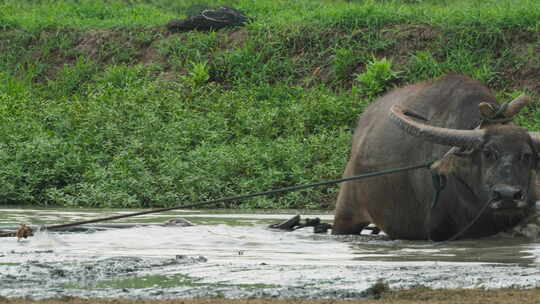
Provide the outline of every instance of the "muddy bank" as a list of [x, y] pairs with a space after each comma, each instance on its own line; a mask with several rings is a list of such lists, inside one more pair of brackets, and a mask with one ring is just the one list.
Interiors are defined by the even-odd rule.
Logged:
[[[236, 299], [245, 298], [365, 299], [373, 296], [372, 286], [382, 279], [389, 288], [399, 289], [426, 286], [434, 288], [501, 288], [508, 287], [531, 288], [539, 287], [540, 270], [533, 266], [494, 264], [489, 265], [475, 264], [463, 265], [448, 263], [405, 262], [395, 263], [359, 263], [355, 265], [344, 265], [315, 263], [311, 265], [292, 261], [288, 264], [262, 261], [254, 263], [217, 262], [202, 256], [178, 256], [171, 258], [147, 258], [123, 256], [104, 258], [96, 256], [91, 259], [68, 259], [51, 250], [26, 252], [9, 252], [10, 256], [31, 257], [24, 262], [0, 265], [1, 297], [29, 297], [35, 299], [58, 298], [69, 296], [92, 298], [166, 299], [179, 298], [201, 298], [212, 297]], [[250, 253], [237, 252], [238, 257]]]
[[[395, 304], [416, 303], [438, 303], [442, 304], [449, 303], [488, 303], [495, 304], [504, 303], [535, 304], [540, 302], [540, 289], [521, 290], [517, 289], [489, 290], [476, 289], [468, 290], [460, 289], [434, 290], [423, 288], [416, 288], [416, 289], [396, 291], [387, 291], [380, 294], [378, 299], [370, 299], [354, 301], [334, 300], [305, 300], [299, 299], [287, 300], [265, 299], [254, 299], [232, 300], [215, 298], [201, 299], [180, 299], [158, 300], [136, 300], [140, 304], [171, 304], [175, 303], [190, 304], [305, 304], [349, 304], [353, 303], [370, 304], [374, 304], [391, 303]], [[36, 304], [87, 304], [99, 302], [105, 304], [121, 304], [134, 303], [134, 300], [120, 299], [86, 299], [66, 297], [59, 299], [52, 299], [35, 301], [24, 299], [14, 299], [0, 298], [0, 303], [19, 304], [27, 303]]]

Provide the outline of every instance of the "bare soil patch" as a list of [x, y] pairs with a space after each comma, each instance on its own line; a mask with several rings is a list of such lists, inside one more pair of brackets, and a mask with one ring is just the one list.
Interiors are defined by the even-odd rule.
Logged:
[[394, 291], [384, 292], [379, 299], [353, 300], [317, 300], [295, 299], [286, 300], [268, 299], [240, 299], [236, 300], [212, 298], [208, 299], [177, 299], [153, 300], [109, 299], [85, 299], [69, 297], [56, 299], [40, 300], [16, 299], [0, 298], [0, 303], [19, 304], [25, 303], [44, 304], [88, 304], [93, 303], [116, 304], [138, 303], [141, 304], [309, 304], [350, 304], [354, 303], [369, 304], [379, 304], [388, 303], [397, 304], [420, 303], [433, 303], [437, 304], [458, 303], [465, 303], [469, 304], [480, 303], [488, 303], [493, 304], [506, 303], [535, 304], [540, 302], [540, 289], [519, 290], [515, 289], [486, 290], [480, 289], [457, 289], [435, 290], [420, 288], [408, 290]]
[[249, 39], [249, 35], [247, 30], [243, 28], [239, 28], [231, 31], [227, 31], [222, 39], [224, 43], [223, 42], [223, 47], [229, 49], [240, 48], [244, 47], [245, 43]]
[[441, 30], [430, 25], [396, 25], [385, 29], [383, 29], [382, 37], [386, 40], [394, 42], [393, 46], [384, 51], [385, 56], [392, 57], [395, 64], [399, 66], [404, 66], [415, 52], [423, 50], [428, 50], [432, 49], [434, 44], [441, 39], [442, 34]]
[[96, 57], [102, 45], [107, 41], [115, 38], [115, 34], [113, 30], [105, 29], [103, 30], [91, 30], [86, 33], [78, 44], [76, 49], [86, 54], [91, 57]]

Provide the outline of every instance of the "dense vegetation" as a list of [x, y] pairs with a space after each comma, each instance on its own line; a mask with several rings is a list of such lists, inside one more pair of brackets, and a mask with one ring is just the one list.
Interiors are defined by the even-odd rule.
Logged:
[[[184, 17], [201, 1], [133, 0], [5, 0], [0, 2], [0, 204], [18, 204], [105, 207], [159, 207], [340, 177], [347, 160], [352, 129], [363, 107], [392, 87], [454, 73], [467, 74], [489, 85], [503, 101], [525, 92], [537, 97], [540, 89], [540, 2], [531, 0], [424, 0], [378, 1], [266, 0], [206, 1], [205, 5], [231, 5], [254, 19], [248, 26], [209, 32], [169, 33], [164, 25], [171, 19]], [[338, 188], [330, 186], [290, 194], [244, 201], [242, 208], [325, 208], [333, 204]], [[519, 123], [534, 130], [540, 130], [540, 111], [534, 104], [519, 119]]]

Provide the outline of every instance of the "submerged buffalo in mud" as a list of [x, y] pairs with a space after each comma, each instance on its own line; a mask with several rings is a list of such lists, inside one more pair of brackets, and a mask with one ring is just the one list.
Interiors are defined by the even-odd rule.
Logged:
[[[452, 75], [432, 82], [425, 82], [394, 90], [379, 99], [368, 107], [360, 117], [353, 139], [351, 156], [344, 173], [345, 177], [388, 168], [395, 168], [437, 159], [431, 170], [420, 169], [360, 180], [346, 182], [341, 186], [336, 207], [333, 234], [359, 234], [368, 224], [374, 223], [392, 239], [428, 239], [439, 241], [456, 237], [471, 238], [488, 236], [513, 227], [533, 213], [537, 195], [535, 187], [540, 134], [515, 126], [511, 121], [513, 116], [528, 103], [528, 98], [523, 95], [504, 105], [499, 104], [486, 86], [465, 76]], [[431, 207], [435, 190], [432, 186], [432, 172], [442, 177], [446, 185], [435, 206]]]

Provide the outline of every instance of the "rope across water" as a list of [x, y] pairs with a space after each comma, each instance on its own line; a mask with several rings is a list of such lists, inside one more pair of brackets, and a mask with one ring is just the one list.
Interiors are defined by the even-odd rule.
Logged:
[[[189, 204], [165, 208], [151, 210], [127, 214], [120, 215], [75, 222], [41, 227], [41, 229], [47, 230], [51, 230], [82, 225], [95, 223], [119, 219], [143, 215], [163, 212], [180, 209], [184, 209], [234, 201], [238, 201], [259, 196], [271, 195], [281, 193], [296, 191], [319, 186], [336, 184], [348, 181], [357, 180], [401, 172], [425, 168], [430, 168], [434, 161], [430, 161], [425, 163], [404, 167], [390, 169], [374, 172], [348, 177], [309, 184], [299, 185], [266, 191], [227, 197], [213, 200], [197, 202]], [[16, 236], [16, 232], [5, 232], [0, 234], [0, 237], [9, 237]], [[438, 194], [436, 194], [435, 198], [438, 198]], [[437, 202], [433, 202], [433, 205]]]

